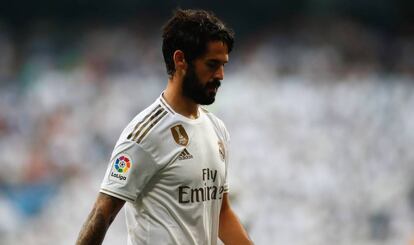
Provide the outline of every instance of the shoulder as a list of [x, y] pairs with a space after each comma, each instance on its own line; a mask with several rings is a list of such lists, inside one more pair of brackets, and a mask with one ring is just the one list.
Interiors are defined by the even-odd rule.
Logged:
[[166, 118], [168, 111], [159, 103], [153, 103], [153, 104], [140, 113], [129, 123], [125, 132], [124, 136], [128, 140], [135, 141], [136, 143], [141, 144], [143, 140], [147, 136], [149, 132], [153, 130], [162, 120]]
[[172, 144], [173, 138], [171, 132], [172, 127], [177, 124], [177, 120], [174, 116], [173, 112], [158, 98], [154, 103], [138, 114], [126, 127], [123, 131], [117, 143], [117, 146], [125, 144], [134, 144], [139, 146], [143, 150], [152, 156], [153, 160], [159, 163], [168, 162], [168, 158], [175, 149], [176, 144]]
[[221, 134], [224, 140], [228, 141], [229, 139], [229, 134], [225, 125], [223, 121], [211, 112], [204, 108], [205, 107], [200, 107], [201, 111], [203, 112], [213, 125], [218, 132], [219, 133]]
[[142, 146], [145, 141], [151, 141], [151, 136], [153, 131], [159, 129], [166, 121], [171, 120], [171, 113], [158, 98], [155, 102], [146, 108], [133, 118], [128, 124], [123, 131], [120, 137], [119, 141], [131, 141], [136, 143]]

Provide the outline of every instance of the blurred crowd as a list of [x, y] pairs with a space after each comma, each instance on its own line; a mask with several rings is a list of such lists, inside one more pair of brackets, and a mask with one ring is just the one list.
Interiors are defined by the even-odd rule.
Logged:
[[[408, 244], [414, 237], [414, 152], [410, 149], [414, 142], [414, 36], [410, 32], [395, 35], [345, 19], [337, 19], [327, 23], [321, 20], [305, 19], [287, 26], [273, 24], [254, 32], [237, 43], [216, 102], [209, 108], [226, 123], [232, 139], [230, 178], [232, 203], [256, 244], [322, 245], [327, 244]], [[167, 78], [161, 52], [161, 29], [141, 22], [118, 25], [93, 24], [64, 29], [47, 22], [37, 22], [18, 35], [5, 25], [0, 25], [0, 172], [0, 244], [73, 244], [96, 196], [113, 147], [122, 129], [139, 112], [150, 104], [163, 91]], [[119, 244], [127, 239], [122, 213], [108, 233], [105, 244]]]

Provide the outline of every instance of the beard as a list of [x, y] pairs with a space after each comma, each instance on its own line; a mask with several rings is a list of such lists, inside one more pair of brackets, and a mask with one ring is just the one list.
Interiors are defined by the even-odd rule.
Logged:
[[200, 81], [196, 73], [195, 74], [195, 69], [193, 65], [189, 64], [185, 77], [184, 75], [182, 88], [184, 96], [188, 97], [198, 104], [203, 105], [210, 105], [215, 101], [215, 97], [218, 89], [221, 85], [220, 80], [214, 79], [204, 84]]

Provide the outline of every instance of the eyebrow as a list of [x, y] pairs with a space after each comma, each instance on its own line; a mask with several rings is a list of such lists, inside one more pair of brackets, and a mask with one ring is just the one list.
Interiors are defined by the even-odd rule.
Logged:
[[229, 62], [227, 60], [223, 61], [222, 61], [218, 59], [207, 59], [206, 62], [210, 62], [219, 63], [225, 64]]

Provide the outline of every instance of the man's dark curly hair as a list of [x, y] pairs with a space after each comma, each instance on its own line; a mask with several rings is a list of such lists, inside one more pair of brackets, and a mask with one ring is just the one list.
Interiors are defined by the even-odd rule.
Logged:
[[175, 11], [174, 16], [170, 19], [168, 21], [163, 28], [163, 39], [162, 50], [168, 74], [172, 76], [175, 72], [175, 67], [173, 59], [173, 55], [176, 50], [180, 50], [183, 51], [186, 61], [192, 63], [197, 58], [205, 54], [208, 42], [213, 41], [221, 41], [227, 45], [228, 51], [230, 53], [233, 47], [234, 39], [234, 32], [230, 29], [219, 19], [212, 13], [204, 10], [185, 10], [179, 9]]

